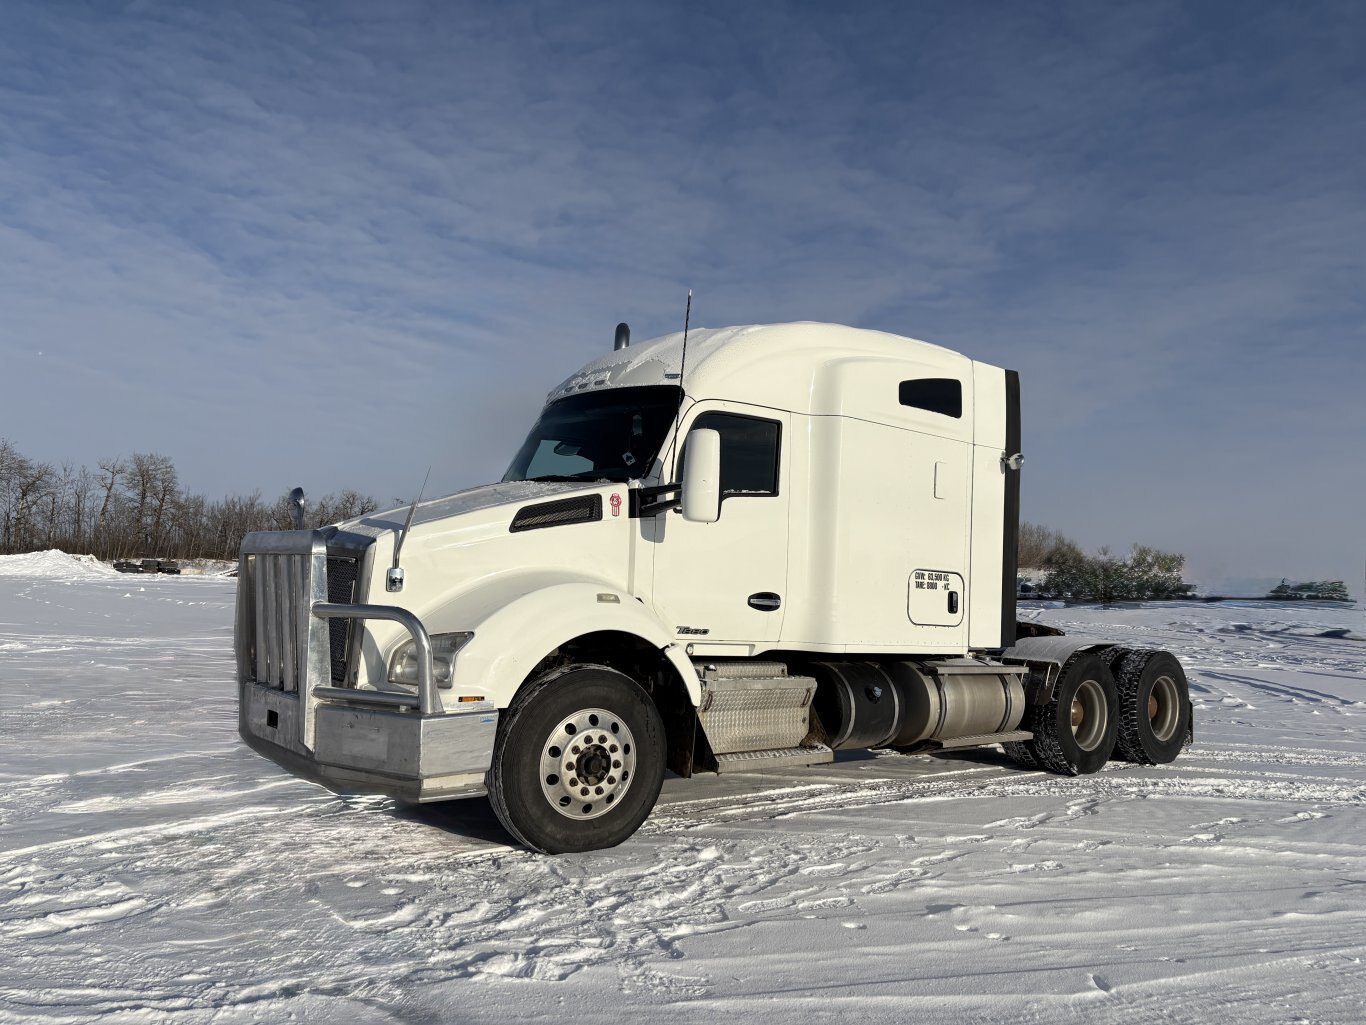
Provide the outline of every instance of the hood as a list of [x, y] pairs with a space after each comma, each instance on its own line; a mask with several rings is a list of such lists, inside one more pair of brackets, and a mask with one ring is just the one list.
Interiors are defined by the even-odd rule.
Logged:
[[[413, 519], [413, 528], [468, 513], [504, 505], [517, 505], [558, 495], [601, 487], [598, 482], [513, 481], [479, 486], [441, 497], [424, 500], [419, 504]], [[339, 524], [339, 530], [353, 535], [376, 538], [384, 533], [402, 531], [410, 506], [404, 505], [386, 511], [373, 513]]]

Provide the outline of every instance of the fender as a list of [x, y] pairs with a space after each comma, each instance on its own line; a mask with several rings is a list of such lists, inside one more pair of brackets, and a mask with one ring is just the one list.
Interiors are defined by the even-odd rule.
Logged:
[[1010, 664], [1024, 664], [1030, 667], [1039, 684], [1030, 695], [1030, 703], [1043, 704], [1049, 701], [1063, 665], [1073, 654], [1082, 651], [1099, 651], [1116, 646], [1115, 642], [1076, 635], [1058, 635], [1022, 637], [1000, 654], [1001, 661]]
[[[474, 637], [457, 655], [455, 670], [457, 688], [477, 685], [491, 697], [499, 708], [505, 708], [535, 665], [556, 648], [583, 635], [601, 631], [618, 631], [636, 636], [664, 654], [676, 670], [695, 707], [701, 701], [700, 683], [692, 663], [674, 641], [672, 633], [642, 604], [621, 589], [596, 581], [562, 582], [534, 590], [502, 606], [478, 623], [467, 622], [459, 628], [474, 631]], [[617, 600], [602, 600], [601, 595], [610, 595]]]

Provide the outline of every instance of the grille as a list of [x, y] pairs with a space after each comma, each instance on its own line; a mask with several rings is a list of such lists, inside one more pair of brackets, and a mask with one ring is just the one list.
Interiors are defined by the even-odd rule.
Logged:
[[517, 512], [510, 526], [510, 532], [515, 532], [602, 520], [602, 495], [595, 494], [549, 502], [524, 507]]
[[[328, 602], [336, 604], [354, 604], [358, 572], [358, 561], [352, 558], [330, 556], [326, 559]], [[330, 656], [330, 676], [333, 683], [342, 684], [346, 682], [351, 633], [355, 621], [343, 619], [328, 620]]]
[[363, 549], [342, 547], [327, 554], [320, 531], [252, 532], [242, 542], [235, 627], [235, 648], [240, 680], [254, 682], [288, 692], [301, 692], [308, 686], [327, 682], [344, 683], [347, 678], [353, 627], [351, 621], [318, 619], [310, 613], [313, 602], [354, 604], [361, 595], [359, 575], [363, 560]]
[[286, 691], [298, 691], [299, 656], [307, 649], [307, 620], [301, 621], [301, 613], [306, 604], [306, 584], [308, 572], [308, 556], [300, 554], [256, 553], [250, 557], [249, 566], [252, 607], [250, 658], [254, 669], [254, 679]]

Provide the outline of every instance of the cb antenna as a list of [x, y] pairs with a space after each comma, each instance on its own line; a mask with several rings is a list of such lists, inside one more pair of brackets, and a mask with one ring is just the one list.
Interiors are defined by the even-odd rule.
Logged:
[[685, 326], [683, 335], [680, 365], [680, 409], [682, 407], [684, 374], [686, 363], [686, 346], [690, 323], [690, 312], [692, 296], [692, 291], [689, 287], [687, 295], [687, 301], [685, 311]]
[[676, 449], [681, 421], [681, 417], [685, 395], [684, 374], [686, 367], [686, 347], [689, 330], [692, 291], [689, 287], [687, 294], [687, 301], [685, 311], [685, 323], [680, 361], [679, 384], [680, 389], [673, 440], [674, 451], [675, 480], [678, 476], [678, 462]]
[[404, 573], [400, 565], [400, 556], [403, 545], [409, 533], [416, 510], [420, 502], [430, 475], [430, 465], [416, 499], [410, 507], [402, 531], [396, 540], [393, 556], [393, 564], [386, 574], [386, 591], [391, 592], [399, 592], [403, 590], [404, 580]]

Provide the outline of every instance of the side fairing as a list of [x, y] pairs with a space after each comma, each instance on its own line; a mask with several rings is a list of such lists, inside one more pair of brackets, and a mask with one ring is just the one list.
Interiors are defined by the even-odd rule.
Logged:
[[973, 367], [976, 397], [972, 453], [973, 495], [971, 514], [971, 574], [968, 647], [975, 649], [995, 649], [1014, 642], [1016, 551], [1019, 509], [1019, 469], [1011, 469], [1002, 458], [1019, 452], [1018, 379], [1012, 372], [974, 361]]

